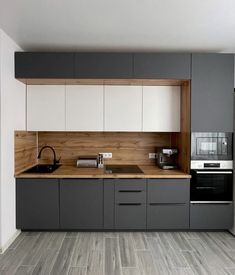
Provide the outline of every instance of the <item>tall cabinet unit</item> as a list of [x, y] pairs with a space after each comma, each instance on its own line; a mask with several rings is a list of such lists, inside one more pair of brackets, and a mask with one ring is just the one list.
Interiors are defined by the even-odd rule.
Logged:
[[192, 54], [192, 71], [191, 94], [191, 130], [194, 132], [233, 132], [233, 100], [234, 78], [234, 58], [232, 54]]

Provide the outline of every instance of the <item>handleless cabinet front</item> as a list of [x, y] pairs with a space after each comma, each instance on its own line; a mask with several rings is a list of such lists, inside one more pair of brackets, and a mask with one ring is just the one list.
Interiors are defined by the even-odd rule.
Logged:
[[190, 181], [186, 179], [148, 179], [147, 212], [147, 229], [189, 229], [189, 207], [190, 185]]
[[106, 79], [113, 79], [117, 78], [121, 79], [132, 78], [133, 76], [133, 55], [130, 53], [75, 53], [75, 78]]
[[49, 229], [47, 230], [59, 229], [59, 180], [55, 179], [16, 179], [16, 229], [36, 230]]
[[134, 78], [159, 79], [190, 79], [190, 74], [191, 54], [179, 53], [134, 53]]
[[60, 219], [61, 229], [103, 229], [103, 179], [64, 179], [60, 181]]

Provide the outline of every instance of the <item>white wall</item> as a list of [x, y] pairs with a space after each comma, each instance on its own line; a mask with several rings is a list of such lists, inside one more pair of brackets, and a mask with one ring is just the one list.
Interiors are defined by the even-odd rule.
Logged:
[[26, 98], [26, 86], [14, 78], [14, 52], [21, 50], [10, 37], [9, 38], [0, 28], [0, 248], [4, 249], [14, 237], [17, 233], [15, 222], [16, 218], [15, 207], [15, 189], [14, 166], [14, 130], [26, 130], [26, 108], [25, 104]]

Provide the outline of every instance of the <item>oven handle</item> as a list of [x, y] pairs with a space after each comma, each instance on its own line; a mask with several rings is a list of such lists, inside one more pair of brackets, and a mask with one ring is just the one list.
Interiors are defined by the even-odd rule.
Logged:
[[231, 204], [234, 202], [232, 201], [190, 201], [190, 204]]
[[197, 174], [232, 174], [232, 171], [196, 171]]

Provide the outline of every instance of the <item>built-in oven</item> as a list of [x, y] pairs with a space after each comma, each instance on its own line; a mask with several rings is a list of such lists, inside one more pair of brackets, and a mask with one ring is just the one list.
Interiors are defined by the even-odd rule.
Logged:
[[[190, 194], [190, 199], [191, 203], [214, 203], [212, 204], [219, 203], [232, 203], [233, 199], [233, 178], [232, 161], [222, 161], [222, 165], [220, 161], [211, 163], [208, 161], [201, 161], [200, 166], [197, 162], [191, 163], [191, 182], [190, 189], [191, 187]], [[202, 167], [199, 170], [198, 167], [198, 166]]]
[[232, 160], [232, 133], [220, 132], [193, 132], [191, 136], [191, 160]]

